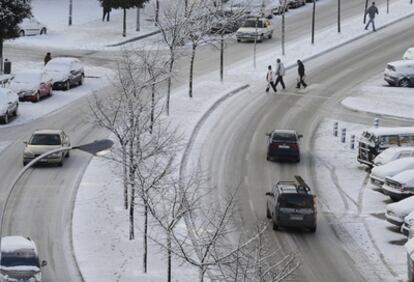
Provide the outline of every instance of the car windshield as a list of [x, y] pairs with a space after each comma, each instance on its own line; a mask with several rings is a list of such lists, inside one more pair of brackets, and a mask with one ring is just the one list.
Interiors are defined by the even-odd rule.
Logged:
[[38, 257], [31, 253], [21, 252], [17, 252], [10, 254], [6, 253], [2, 253], [1, 258], [1, 265], [6, 267], [25, 266], [35, 266], [40, 267]]
[[275, 132], [272, 136], [272, 141], [276, 141], [281, 142], [279, 141], [286, 142], [297, 142], [296, 135], [291, 133], [286, 133]]
[[41, 79], [41, 74], [39, 73], [17, 73], [13, 79], [14, 84], [15, 83], [21, 83], [28, 84], [39, 83]]
[[308, 195], [296, 194], [286, 194], [281, 196], [280, 201], [280, 206], [286, 208], [313, 208], [313, 196], [306, 194]]
[[57, 134], [34, 134], [31, 138], [29, 144], [32, 145], [61, 145], [61, 143], [60, 136]]
[[256, 22], [257, 22], [257, 26], [258, 28], [262, 28], [263, 26], [263, 21], [255, 21], [257, 20], [252, 19], [254, 20], [249, 20], [245, 21], [245, 24], [244, 22], [243, 27], [250, 27], [248, 28], [252, 27], [255, 28], [256, 26]]

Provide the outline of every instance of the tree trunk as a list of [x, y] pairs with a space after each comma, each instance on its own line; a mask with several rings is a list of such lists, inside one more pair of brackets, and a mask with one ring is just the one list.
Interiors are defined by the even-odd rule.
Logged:
[[368, 0], [365, 0], [365, 4], [364, 15], [363, 22], [365, 25], [366, 21], [366, 12], [368, 8]]
[[4, 73], [3, 72], [3, 38], [0, 38], [0, 74]]
[[131, 200], [130, 198], [129, 215], [129, 240], [134, 240], [134, 216], [135, 198], [135, 187], [133, 186], [131, 187], [130, 196]]
[[285, 9], [282, 14], [282, 22], [281, 29], [282, 27], [281, 36], [282, 53], [283, 57], [285, 54]]
[[128, 181], [128, 174], [127, 159], [126, 146], [123, 144], [122, 143], [122, 147], [123, 153], [122, 151], [123, 165], [123, 177], [124, 195], [124, 207], [127, 211], [128, 207], [128, 186], [129, 188]]
[[149, 204], [145, 203], [144, 208], [144, 221], [143, 248], [143, 272], [146, 273], [147, 273], [147, 255], [148, 241], [147, 243], [148, 237], [148, 205]]
[[256, 55], [257, 41], [258, 27], [258, 23], [259, 17], [256, 17], [255, 26], [255, 33], [256, 35], [254, 41], [254, 46], [253, 50], [254, 48], [253, 55], [253, 61], [254, 69], [256, 69]]
[[167, 264], [168, 264], [167, 268], [168, 273], [167, 274], [167, 281], [170, 282], [171, 282], [172, 263], [172, 254], [171, 247], [172, 249], [171, 238], [171, 230], [168, 230], [167, 239]]
[[204, 280], [205, 271], [204, 267], [200, 267], [199, 272], [199, 282], [203, 282]]
[[174, 51], [170, 49], [171, 55], [169, 67], [169, 76], [167, 82], [167, 91], [166, 108], [166, 112], [167, 116], [169, 115], [170, 111], [170, 96], [171, 90], [172, 76], [172, 72], [174, 64], [175, 57], [174, 56]]
[[192, 50], [190, 62], [190, 69], [189, 86], [189, 97], [192, 98], [193, 96], [193, 78], [194, 64], [196, 52], [197, 45], [193, 43], [192, 48]]
[[155, 17], [155, 26], [157, 26], [159, 21], [159, 13], [160, 5], [159, 0], [156, 0], [156, 4]]
[[221, 33], [220, 44], [220, 81], [223, 82], [224, 76], [224, 35], [225, 34]]
[[389, 14], [389, 0], [387, 0], [387, 14]]
[[311, 40], [311, 44], [314, 44], [315, 26], [315, 20], [316, 4], [316, 0], [313, 0], [312, 18], [312, 31]]
[[338, 16], [337, 14], [338, 20], [337, 18], [338, 24], [338, 33], [342, 32], [341, 31], [341, 12], [340, 14], [341, 8], [341, 0], [338, 0]]
[[140, 31], [140, 8], [137, 8], [136, 23], [136, 31]]
[[151, 118], [150, 127], [150, 132], [152, 135], [153, 129], [154, 118], [155, 102], [155, 79], [151, 88], [152, 89], [151, 96], [151, 115], [150, 120]]
[[123, 31], [122, 36], [125, 37], [126, 37], [126, 9], [123, 9]]

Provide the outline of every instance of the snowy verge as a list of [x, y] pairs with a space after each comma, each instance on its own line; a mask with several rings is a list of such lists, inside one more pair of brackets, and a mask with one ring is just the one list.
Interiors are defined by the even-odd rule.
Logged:
[[353, 88], [351, 93], [352, 97], [348, 97], [341, 101], [341, 104], [345, 107], [353, 110], [401, 118], [414, 119], [414, 113], [411, 106], [414, 105], [413, 89], [411, 88], [392, 87], [387, 85], [384, 81], [383, 74], [374, 77], [368, 81]]
[[[314, 152], [315, 164], [318, 174], [318, 193], [323, 201], [319, 203], [321, 210], [331, 218], [331, 223], [337, 231], [340, 237], [351, 237], [358, 246], [360, 250], [349, 254], [358, 262], [363, 263], [366, 256], [374, 265], [380, 276], [387, 281], [405, 279], [406, 275], [406, 252], [403, 246], [406, 240], [405, 236], [400, 233], [398, 229], [386, 221], [384, 215], [386, 205], [391, 202], [389, 198], [380, 192], [367, 181], [368, 175], [365, 167], [357, 162], [357, 148], [351, 150], [349, 140], [344, 143], [340, 143], [340, 137], [333, 137], [332, 130], [334, 120], [326, 119], [320, 125], [315, 135]], [[339, 128], [347, 128], [348, 136], [353, 135], [359, 136], [366, 127], [362, 125], [339, 121]]]

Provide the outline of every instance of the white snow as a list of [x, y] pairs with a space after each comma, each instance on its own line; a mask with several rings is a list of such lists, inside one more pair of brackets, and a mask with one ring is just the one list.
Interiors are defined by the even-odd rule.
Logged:
[[395, 175], [405, 170], [412, 169], [414, 169], [414, 158], [410, 157], [408, 158], [404, 158], [395, 160], [383, 165], [374, 167], [371, 172], [370, 178], [374, 178], [383, 181], [385, 180], [385, 177], [390, 177]]
[[409, 187], [414, 187], [414, 169], [409, 169], [395, 175], [391, 177], [386, 177], [401, 184], [404, 186]]
[[387, 205], [386, 210], [387, 208], [387, 212], [391, 212], [402, 220], [412, 211], [414, 211], [414, 197], [409, 197], [405, 199], [398, 202], [392, 203]]
[[21, 249], [25, 249], [29, 250], [32, 249], [36, 252], [36, 247], [34, 242], [22, 236], [6, 236], [1, 238], [1, 251], [4, 252], [12, 252]]
[[402, 158], [409, 157], [414, 157], [414, 147], [390, 147], [381, 152], [380, 154], [375, 157], [373, 161], [374, 165], [378, 166], [379, 165], [383, 165], [391, 161]]

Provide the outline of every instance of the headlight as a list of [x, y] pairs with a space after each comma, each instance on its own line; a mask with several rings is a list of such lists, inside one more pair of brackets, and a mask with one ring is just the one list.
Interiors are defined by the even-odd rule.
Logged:
[[390, 210], [387, 210], [386, 213], [388, 216], [395, 216], [394, 212]]
[[49, 155], [49, 158], [57, 158], [61, 157], [61, 153], [56, 153]]

